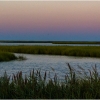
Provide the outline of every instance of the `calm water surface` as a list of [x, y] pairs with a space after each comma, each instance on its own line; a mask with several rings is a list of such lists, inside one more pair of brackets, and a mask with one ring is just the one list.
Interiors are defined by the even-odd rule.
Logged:
[[46, 43], [0, 43], [0, 45], [11, 45], [15, 46], [22, 45], [33, 45], [46, 46], [100, 46], [100, 44], [58, 44]]
[[18, 56], [18, 55], [22, 55], [26, 57], [27, 59], [28, 60], [18, 61], [18, 60], [6, 62], [0, 62], [0, 75], [1, 77], [4, 73], [6, 71], [8, 75], [12, 75], [14, 73], [15, 75], [18, 71], [22, 71], [24, 75], [25, 74], [29, 75], [29, 72], [33, 70], [33, 68], [36, 70], [40, 70], [42, 75], [43, 73], [44, 75], [45, 70], [48, 74], [50, 72], [51, 77], [52, 79], [55, 74], [56, 73], [59, 78], [60, 79], [64, 79], [65, 74], [68, 74], [69, 72], [69, 70], [67, 64], [68, 62], [76, 71], [77, 72], [84, 72], [77, 66], [80, 66], [85, 69], [86, 72], [88, 72], [88, 69], [93, 69], [91, 68], [95, 66], [95, 64], [96, 64], [98, 72], [100, 72], [100, 59], [98, 58], [90, 58], [82, 57], [84, 58], [80, 57], [76, 57], [60, 56], [44, 55], [38, 55], [22, 54], [14, 54]]

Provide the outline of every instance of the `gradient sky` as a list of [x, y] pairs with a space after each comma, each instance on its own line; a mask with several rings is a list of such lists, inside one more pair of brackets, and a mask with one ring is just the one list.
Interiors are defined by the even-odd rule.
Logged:
[[0, 40], [57, 40], [79, 41], [100, 41], [100, 1], [0, 1]]

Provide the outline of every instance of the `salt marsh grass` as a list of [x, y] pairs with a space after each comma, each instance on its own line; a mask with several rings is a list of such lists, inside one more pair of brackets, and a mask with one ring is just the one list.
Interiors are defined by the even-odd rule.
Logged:
[[8, 52], [19, 53], [34, 54], [40, 54], [55, 55], [59, 55], [74, 56], [89, 57], [100, 57], [100, 47], [93, 46], [89, 47], [91, 46], [73, 46], [75, 47], [71, 46], [0, 46], [0, 50], [3, 51]]
[[4, 52], [0, 51], [0, 61], [8, 61], [13, 60], [18, 58], [13, 54], [8, 52]]
[[18, 57], [14, 55], [14, 54], [10, 52], [0, 51], [0, 62], [5, 61], [9, 61], [17, 59], [18, 60], [26, 60], [28, 58], [21, 56], [23, 55], [19, 55]]

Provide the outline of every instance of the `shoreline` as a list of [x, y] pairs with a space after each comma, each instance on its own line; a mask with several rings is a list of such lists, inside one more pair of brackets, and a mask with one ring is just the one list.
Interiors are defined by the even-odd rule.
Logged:
[[36, 41], [22, 40], [0, 40], [0, 43], [46, 43], [59, 44], [100, 44], [100, 41]]

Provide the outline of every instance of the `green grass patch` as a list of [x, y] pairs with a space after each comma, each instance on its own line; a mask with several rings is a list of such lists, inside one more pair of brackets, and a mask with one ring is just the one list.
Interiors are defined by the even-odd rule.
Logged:
[[0, 51], [0, 62], [5, 61], [18, 60], [22, 61], [20, 60], [26, 60], [27, 58], [21, 55], [18, 56], [18, 57], [13, 54], [14, 53], [8, 52]]
[[14, 54], [7, 52], [1, 52], [0, 50], [0, 62], [3, 61], [8, 61], [17, 59], [17, 58]]
[[100, 57], [100, 47], [92, 46], [0, 46], [0, 50], [3, 51], [8, 52], [19, 53], [34, 54], [40, 54], [55, 55], [59, 55], [74, 56], [89, 57]]

